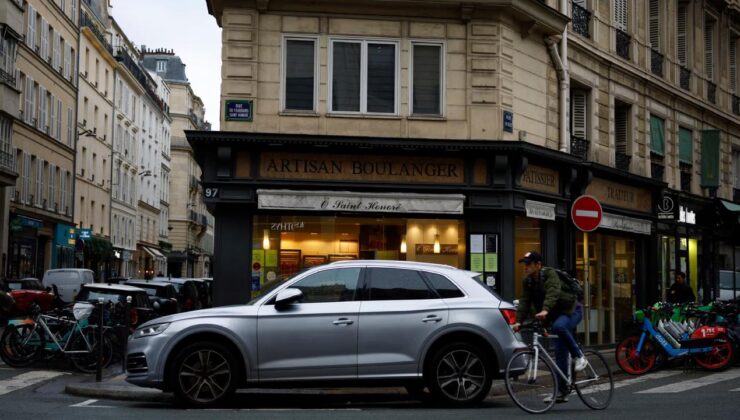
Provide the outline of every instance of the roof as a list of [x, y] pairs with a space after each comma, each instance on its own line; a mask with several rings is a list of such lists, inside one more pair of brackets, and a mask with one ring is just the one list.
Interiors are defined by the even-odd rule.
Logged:
[[137, 287], [164, 287], [171, 286], [171, 283], [164, 281], [158, 281], [136, 280], [130, 280], [125, 282], [125, 284]]
[[[185, 83], [189, 82], [188, 81], [185, 70], [185, 65], [179, 56], [165, 53], [160, 54], [149, 52], [143, 54], [143, 59], [142, 63], [145, 68], [154, 72], [161, 77], [167, 82], [175, 81]], [[157, 62], [162, 60], [167, 61], [166, 70], [165, 72], [157, 72]]]
[[88, 283], [83, 285], [84, 288], [89, 289], [94, 289], [114, 291], [131, 292], [146, 292], [142, 289], [137, 287], [127, 285], [104, 283]]

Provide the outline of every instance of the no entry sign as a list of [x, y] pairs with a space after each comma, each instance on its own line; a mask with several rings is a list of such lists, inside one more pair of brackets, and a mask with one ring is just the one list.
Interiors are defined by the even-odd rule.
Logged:
[[571, 209], [571, 217], [575, 226], [580, 230], [586, 232], [590, 232], [597, 229], [602, 219], [602, 208], [599, 202], [594, 197], [585, 195], [577, 198], [574, 202]]

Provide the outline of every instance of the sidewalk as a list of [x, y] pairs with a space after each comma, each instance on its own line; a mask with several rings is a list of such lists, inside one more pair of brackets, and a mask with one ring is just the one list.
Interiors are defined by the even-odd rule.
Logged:
[[[167, 403], [173, 401], [173, 395], [156, 389], [139, 387], [125, 382], [125, 374], [117, 374], [106, 377], [100, 382], [96, 382], [93, 377], [86, 381], [67, 385], [65, 389], [65, 393], [78, 396], [102, 399], [123, 400], [145, 402], [158, 402]], [[369, 394], [378, 395], [406, 395], [406, 390], [402, 387], [373, 387], [371, 388], [342, 388], [298, 389], [245, 389], [238, 392], [256, 392], [264, 394], [270, 394], [274, 393], [285, 394], [325, 395], [365, 395]], [[614, 376], [622, 373], [616, 363], [614, 356], [614, 349], [604, 349], [600, 351], [605, 358]], [[506, 391], [501, 380], [496, 380], [491, 391], [491, 395], [504, 395]]]

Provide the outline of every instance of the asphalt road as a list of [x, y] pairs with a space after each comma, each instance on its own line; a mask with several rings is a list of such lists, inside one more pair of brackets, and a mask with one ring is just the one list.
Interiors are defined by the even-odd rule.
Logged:
[[[410, 400], [402, 393], [381, 394], [359, 391], [341, 395], [316, 395], [310, 391], [289, 394], [280, 391], [239, 393], [229, 406], [213, 410], [183, 410], [168, 404], [143, 403], [92, 399], [67, 395], [62, 392], [66, 384], [90, 379], [72, 372], [59, 370], [58, 366], [41, 366], [34, 369], [16, 369], [0, 366], [0, 419], [121, 419], [134, 418], [138, 420], [151, 419], [242, 419], [246, 416], [256, 419], [290, 418], [295, 419], [429, 419], [458, 417], [463, 416], [467, 419], [522, 418], [529, 416], [514, 405], [506, 395], [491, 397], [478, 407], [464, 409], [451, 409]], [[561, 419], [583, 418], [616, 419], [665, 418], [670, 416], [671, 420], [688, 419], [740, 419], [740, 366], [723, 372], [714, 373], [698, 370], [685, 371], [681, 369], [665, 370], [639, 378], [617, 375], [617, 387], [611, 407], [604, 411], [591, 411], [573, 394], [569, 403], [556, 405], [546, 416]]]

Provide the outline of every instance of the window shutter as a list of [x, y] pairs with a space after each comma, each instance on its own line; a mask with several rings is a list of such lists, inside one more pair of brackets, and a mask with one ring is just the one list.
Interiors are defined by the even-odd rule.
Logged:
[[56, 99], [57, 119], [56, 124], [56, 139], [61, 142], [62, 140], [62, 103], [61, 99]]
[[627, 0], [615, 0], [614, 7], [614, 18], [615, 26], [619, 29], [626, 32], [627, 30]]
[[713, 63], [713, 42], [714, 22], [706, 17], [705, 20], [705, 70], [707, 78], [711, 81], [714, 81]]
[[617, 106], [615, 109], [615, 148], [617, 153], [623, 154], [627, 155], [628, 129], [629, 108], [626, 106]]
[[48, 191], [47, 210], [53, 210], [55, 197], [54, 184], [55, 180], [54, 177], [55, 165], [49, 163], [48, 184]]
[[47, 92], [45, 88], [40, 86], [39, 89], [39, 117], [37, 121], [37, 127], [41, 132], [46, 132], [47, 123], [46, 119], [47, 119]]
[[660, 50], [660, 0], [650, 0], [649, 5], [649, 36], [652, 49]]
[[[22, 182], [22, 175], [9, 187], [9, 197], [11, 201], [15, 201], [16, 191], [18, 188], [18, 184]], [[13, 147], [11, 152], [12, 162], [12, 170], [16, 173], [18, 173], [18, 165], [19, 167], [17, 148]]]
[[572, 90], [572, 124], [573, 136], [583, 139], [587, 139], [586, 114], [586, 92], [579, 90]]
[[34, 93], [34, 82], [32, 78], [26, 75], [26, 87], [24, 95], [25, 99], [24, 117], [24, 121], [28, 124], [32, 124], [33, 119], [34, 115], [33, 101]]
[[736, 59], [738, 38], [732, 36], [730, 39], [729, 51], [730, 83], [730, 88], [732, 93], [737, 93], [737, 70]]
[[573, 0], [573, 3], [578, 5], [579, 6], [583, 7], [584, 9], [587, 8], [587, 0]]
[[71, 65], [71, 47], [65, 40], [64, 45], [64, 58], [63, 75], [66, 80], [70, 77]]
[[36, 164], [35, 202], [36, 207], [40, 207], [42, 203], [43, 189], [43, 181], [44, 173], [43, 169], [44, 165], [44, 160], [37, 158], [36, 160], [37, 166]]
[[704, 130], [702, 133], [701, 156], [701, 172], [702, 176], [701, 183], [702, 187], [719, 187], [720, 145], [720, 132], [717, 130]]
[[50, 136], [55, 139], [58, 139], [56, 128], [57, 128], [57, 115], [56, 98], [52, 95], [50, 95], [50, 119], [49, 128]]
[[60, 204], [58, 211], [60, 213], [65, 213], [66, 209], [65, 210], [66, 204], [66, 181], [67, 171], [62, 170], [64, 171], [60, 171], [60, 194], [59, 198]]
[[61, 35], [57, 33], [53, 33], [53, 45], [52, 62], [52, 66], [54, 70], [58, 71], [60, 67], [61, 61], [61, 51], [60, 53], [61, 45]]
[[693, 158], [692, 147], [693, 149], [692, 140], [692, 131], [681, 127], [679, 129], [679, 161], [688, 164], [692, 164]]
[[413, 71], [412, 88], [413, 92], [412, 105], [412, 114], [428, 114], [439, 115], [443, 113], [441, 101], [441, 95], [442, 83], [441, 79], [442, 69], [442, 46], [438, 45], [419, 45], [413, 44]]
[[687, 21], [688, 17], [687, 12], [687, 6], [685, 2], [678, 5], [677, 22], [677, 49], [679, 64], [684, 67], [687, 67]]
[[27, 12], [28, 16], [28, 23], [26, 35], [26, 39], [25, 40], [27, 45], [33, 50], [35, 50], [36, 32], [36, 11], [29, 3]]
[[651, 139], [650, 146], [652, 152], [662, 156], [664, 155], [664, 120], [660, 118], [655, 116], [651, 116], [650, 124], [651, 132]]
[[44, 61], [48, 61], [49, 53], [49, 27], [48, 23], [45, 18], [41, 17], [41, 39], [40, 52], [41, 56]]
[[22, 196], [21, 201], [25, 204], [30, 205], [31, 203], [30, 199], [31, 191], [31, 168], [32, 160], [30, 154], [24, 152], [23, 154], [24, 160], [23, 165], [23, 169]]

